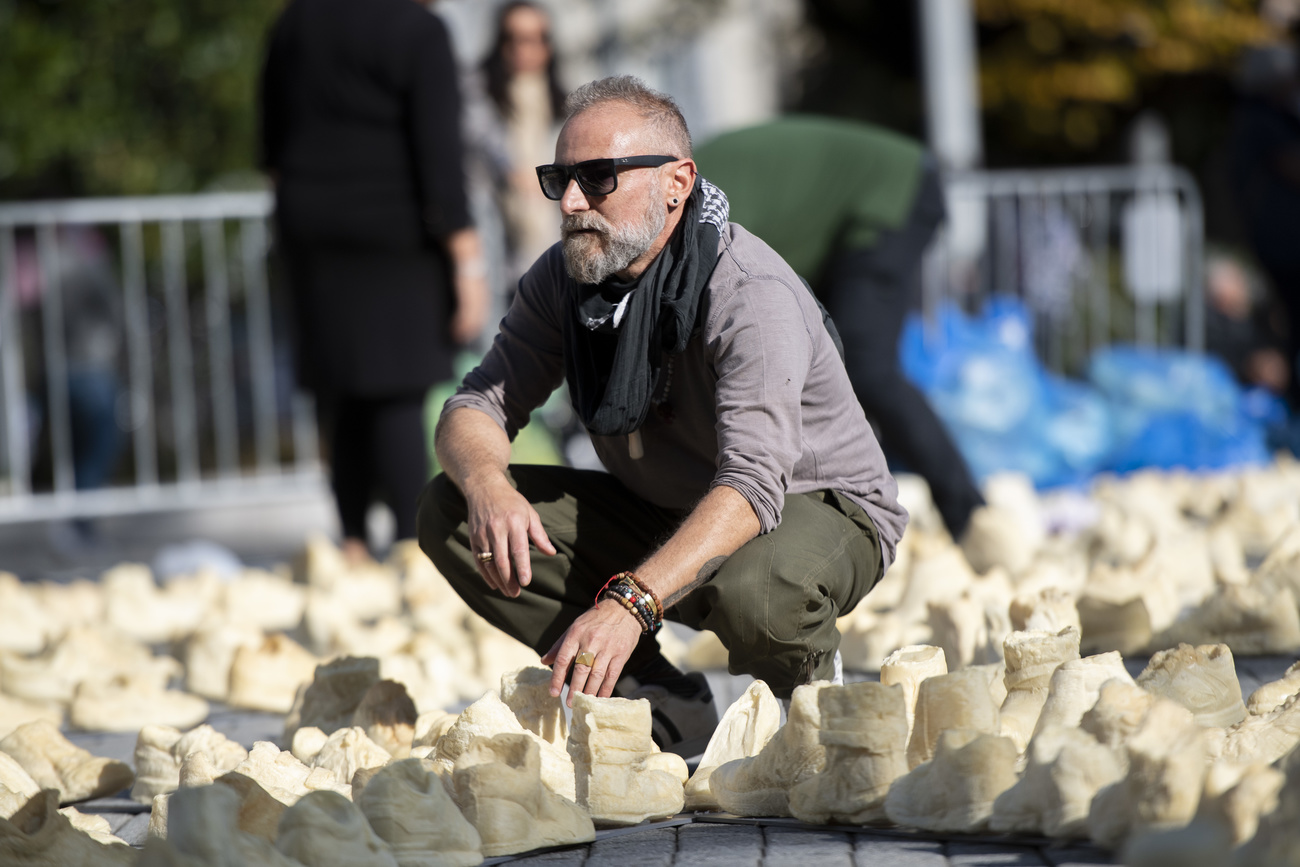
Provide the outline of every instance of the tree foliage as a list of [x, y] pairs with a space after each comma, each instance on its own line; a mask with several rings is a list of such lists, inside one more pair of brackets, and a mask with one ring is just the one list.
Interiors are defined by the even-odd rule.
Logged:
[[273, 0], [0, 0], [0, 198], [193, 192], [230, 173], [249, 170], [254, 163], [256, 83], [266, 31], [281, 5]]

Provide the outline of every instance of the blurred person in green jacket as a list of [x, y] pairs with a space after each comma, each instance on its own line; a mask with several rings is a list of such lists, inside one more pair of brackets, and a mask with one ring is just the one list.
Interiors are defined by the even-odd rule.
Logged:
[[868, 417], [877, 425], [883, 447], [928, 481], [937, 507], [954, 539], [961, 539], [973, 510], [984, 502], [964, 460], [923, 394], [901, 373], [897, 345], [907, 312], [918, 304], [922, 253], [946, 213], [936, 165], [920, 144], [904, 136], [863, 123], [808, 116], [791, 116], [721, 135], [697, 148], [695, 157], [702, 173], [729, 192], [732, 219], [768, 243], [805, 279], [828, 310], [843, 340], [848, 377]]

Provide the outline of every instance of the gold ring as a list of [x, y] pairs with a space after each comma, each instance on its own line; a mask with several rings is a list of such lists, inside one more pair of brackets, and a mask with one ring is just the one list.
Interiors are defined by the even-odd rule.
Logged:
[[487, 552], [481, 552], [475, 555], [479, 563], [488, 563], [493, 561], [493, 553], [489, 551]]
[[589, 667], [593, 666], [596, 658], [595, 654], [589, 651], [582, 651], [575, 658], [575, 664], [580, 665], [584, 665]]

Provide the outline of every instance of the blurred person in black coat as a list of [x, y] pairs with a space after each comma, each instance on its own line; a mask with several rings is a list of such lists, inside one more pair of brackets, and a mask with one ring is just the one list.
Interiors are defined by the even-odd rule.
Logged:
[[347, 555], [354, 560], [366, 556], [366, 512], [377, 492], [395, 513], [397, 539], [414, 538], [416, 498], [430, 474], [422, 408], [429, 387], [451, 376], [455, 348], [476, 339], [485, 324], [488, 301], [484, 262], [465, 196], [457, 68], [445, 25], [421, 3], [410, 0], [291, 0], [272, 29], [261, 83], [262, 161], [276, 188], [276, 228], [293, 300], [299, 383], [316, 394]]

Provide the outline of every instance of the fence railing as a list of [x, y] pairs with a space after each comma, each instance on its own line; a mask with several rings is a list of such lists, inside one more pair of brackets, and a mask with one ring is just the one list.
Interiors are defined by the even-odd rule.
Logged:
[[[285, 310], [268, 268], [270, 195], [255, 193], [0, 204], [0, 522], [158, 510], [319, 495], [323, 488], [312, 403], [294, 388]], [[1201, 280], [1203, 241], [1200, 195], [1188, 174], [1172, 167], [966, 172], [944, 178], [950, 216], [925, 254], [922, 304], [928, 312], [947, 300], [973, 311], [993, 293], [1015, 294], [1034, 312], [1038, 354], [1050, 368], [1075, 373], [1091, 349], [1117, 341], [1202, 349], [1204, 328]]]
[[1198, 188], [1189, 174], [1171, 165], [1034, 170], [998, 170], [949, 174], [944, 180], [950, 216], [928, 251], [923, 269], [923, 306], [928, 314], [945, 300], [974, 312], [993, 293], [1018, 296], [1034, 314], [1036, 350], [1048, 368], [1077, 374], [1092, 349], [1117, 342], [1200, 350], [1204, 348], [1203, 263], [1203, 212]]
[[284, 312], [272, 291], [268, 270], [270, 195], [253, 193], [0, 204], [0, 521], [95, 515], [301, 496], [322, 487], [311, 401], [294, 390]]

